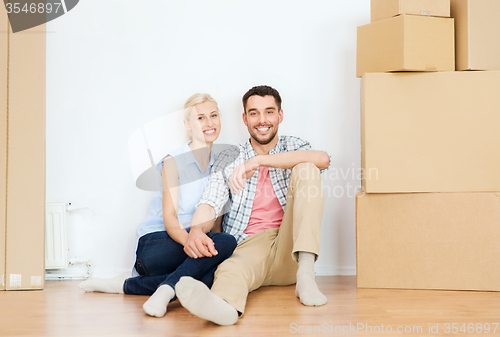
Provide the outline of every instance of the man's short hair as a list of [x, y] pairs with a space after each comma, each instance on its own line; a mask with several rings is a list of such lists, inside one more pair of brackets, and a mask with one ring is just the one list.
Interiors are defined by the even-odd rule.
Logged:
[[268, 95], [273, 96], [278, 107], [278, 110], [281, 110], [281, 105], [282, 101], [279, 92], [275, 89], [269, 86], [265, 85], [259, 85], [261, 86], [256, 86], [252, 88], [244, 95], [242, 100], [245, 114], [246, 112], [246, 106], [248, 99], [252, 96], [257, 95], [263, 97]]

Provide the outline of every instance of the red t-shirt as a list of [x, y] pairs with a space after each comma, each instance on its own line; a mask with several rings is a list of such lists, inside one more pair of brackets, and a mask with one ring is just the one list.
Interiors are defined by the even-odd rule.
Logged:
[[256, 234], [264, 230], [271, 228], [276, 228], [280, 227], [283, 217], [284, 212], [275, 194], [271, 181], [268, 167], [259, 167], [259, 175], [257, 180], [256, 193], [253, 202], [252, 210], [248, 224], [244, 232], [245, 234], [250, 235]]

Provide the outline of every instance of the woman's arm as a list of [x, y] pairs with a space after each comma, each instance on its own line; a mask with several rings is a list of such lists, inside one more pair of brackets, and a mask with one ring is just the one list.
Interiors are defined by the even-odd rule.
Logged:
[[174, 159], [169, 155], [164, 161], [164, 165], [162, 171], [162, 181], [163, 185], [162, 198], [162, 206], [164, 225], [169, 236], [174, 240], [184, 246], [188, 238], [188, 233], [184, 227], [179, 221], [177, 217], [179, 197], [179, 188], [178, 184], [179, 174]]

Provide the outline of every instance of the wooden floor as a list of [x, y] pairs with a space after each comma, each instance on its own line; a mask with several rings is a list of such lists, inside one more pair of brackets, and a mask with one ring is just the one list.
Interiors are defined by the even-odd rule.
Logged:
[[[304, 307], [294, 295], [294, 286], [261, 288], [249, 295], [246, 314], [233, 326], [221, 327], [199, 319], [188, 312], [177, 301], [169, 305], [167, 315], [161, 319], [145, 316], [141, 306], [148, 297], [139, 296], [93, 293], [85, 293], [77, 287], [79, 281], [47, 281], [45, 291], [0, 292], [0, 336], [148, 336], [263, 336], [315, 335], [372, 336], [390, 335], [388, 329], [392, 329], [392, 335], [400, 335], [396, 332], [413, 331], [420, 336], [484, 335], [488, 322], [490, 333], [485, 335], [500, 336], [500, 325], [493, 334], [495, 323], [500, 323], [500, 293], [486, 292], [362, 289], [356, 289], [354, 276], [337, 276], [333, 277], [317, 277], [319, 287], [328, 298], [328, 304], [321, 307]], [[446, 334], [446, 323], [458, 323], [457, 330], [466, 327], [468, 332], [459, 331], [453, 335], [450, 325]], [[429, 334], [429, 325], [435, 328], [438, 324], [438, 333]]]

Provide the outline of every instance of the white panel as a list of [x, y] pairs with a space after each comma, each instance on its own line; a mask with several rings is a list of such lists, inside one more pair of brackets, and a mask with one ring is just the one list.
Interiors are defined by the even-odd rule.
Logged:
[[143, 126], [145, 135], [155, 164], [159, 162], [165, 155], [181, 147], [186, 142], [186, 130], [183, 123], [183, 110], [179, 110], [172, 113], [167, 114], [146, 124]]
[[142, 190], [157, 191], [159, 187], [158, 180], [158, 174], [156, 170], [156, 164], [167, 154], [181, 147], [186, 142], [186, 132], [183, 122], [183, 110], [179, 110], [172, 113], [169, 113], [146, 124], [132, 133], [129, 139], [129, 153], [132, 170], [136, 181], [136, 186]]
[[65, 240], [63, 237], [63, 229], [61, 221], [61, 213], [56, 212], [54, 213], [53, 214], [53, 242], [54, 244], [53, 249], [54, 255], [53, 257], [55, 261], [60, 261], [64, 259], [64, 248], [63, 248]]
[[68, 263], [66, 235], [66, 203], [46, 203], [46, 229], [45, 260], [45, 269], [62, 269], [68, 267]]
[[45, 253], [46, 259], [53, 260], [53, 254], [54, 256], [53, 249], [54, 246], [53, 241], [53, 226], [51, 225], [53, 222], [53, 214], [48, 212], [46, 208], [46, 226], [45, 247]]

